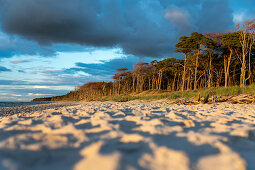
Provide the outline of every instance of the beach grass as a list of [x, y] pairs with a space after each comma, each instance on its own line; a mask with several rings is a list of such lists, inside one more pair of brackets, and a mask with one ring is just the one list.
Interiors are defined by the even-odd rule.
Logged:
[[145, 100], [149, 101], [154, 100], [158, 100], [165, 99], [170, 100], [183, 99], [188, 100], [197, 98], [197, 97], [199, 93], [202, 98], [207, 96], [209, 93], [209, 96], [234, 96], [244, 94], [255, 94], [255, 84], [254, 84], [247, 86], [243, 87], [237, 86], [233, 86], [225, 88], [226, 87], [216, 87], [208, 89], [193, 90], [187, 91], [180, 91], [172, 92], [161, 90], [150, 90], [139, 93], [135, 93], [123, 95], [117, 95], [104, 97], [100, 100], [105, 101], [113, 101], [124, 102], [134, 100]]

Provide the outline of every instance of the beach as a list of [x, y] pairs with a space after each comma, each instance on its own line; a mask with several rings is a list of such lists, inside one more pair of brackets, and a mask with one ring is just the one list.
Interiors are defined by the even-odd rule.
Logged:
[[27, 106], [0, 107], [0, 170], [8, 169], [13, 170], [17, 169], [32, 170], [36, 169], [45, 170], [67, 169], [82, 170], [86, 169], [99, 170], [126, 169], [130, 170], [139, 169], [186, 170], [190, 169], [207, 170], [255, 170], [255, 104], [248, 105], [224, 103], [189, 105], [172, 104], [165, 101], [144, 102], [140, 101], [132, 101], [130, 102], [91, 102], [69, 103], [50, 103]]

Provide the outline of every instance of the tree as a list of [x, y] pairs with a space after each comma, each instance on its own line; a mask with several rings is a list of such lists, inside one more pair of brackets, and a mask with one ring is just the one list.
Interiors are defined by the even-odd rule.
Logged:
[[113, 79], [117, 80], [118, 84], [118, 86], [117, 93], [120, 94], [121, 84], [121, 80], [124, 79], [125, 75], [126, 77], [126, 71], [129, 69], [127, 68], [122, 67], [120, 68], [119, 68], [114, 71], [118, 72], [115, 74], [114, 73]]
[[[169, 58], [158, 62], [155, 66], [159, 76], [158, 77], [158, 81], [157, 85], [158, 85], [157, 89], [161, 89], [162, 86], [163, 88], [164, 89], [173, 90], [176, 83], [176, 74], [179, 71], [181, 70], [177, 69], [180, 65], [183, 66], [183, 62], [182, 63], [180, 62], [179, 64], [179, 60], [178, 60], [174, 58]], [[180, 60], [182, 61], [184, 60]]]
[[[250, 67], [251, 69], [250, 62], [251, 51], [253, 44], [254, 46], [255, 39], [254, 35], [255, 29], [255, 20], [251, 20], [249, 19], [241, 24], [237, 24], [236, 26], [236, 30], [238, 34], [239, 32], [240, 38], [240, 42], [242, 50], [242, 54], [240, 58], [241, 63], [242, 67], [241, 65], [240, 83], [240, 87], [242, 87], [246, 85], [246, 81], [250, 78], [251, 74]], [[247, 54], [249, 57], [248, 61], [249, 69], [249, 76], [246, 80], [246, 70]]]
[[191, 48], [196, 51], [197, 51], [196, 58], [195, 68], [194, 83], [194, 89], [198, 88], [197, 87], [197, 72], [199, 59], [200, 51], [202, 47], [203, 41], [203, 37], [204, 37], [201, 33], [193, 32], [190, 37], [192, 44], [191, 43]]
[[181, 89], [183, 92], [185, 87], [186, 71], [187, 59], [188, 53], [192, 52], [191, 51], [191, 47], [190, 49], [191, 42], [189, 38], [190, 37], [183, 36], [179, 38], [180, 43], [179, 41], [175, 46], [176, 47], [175, 52], [179, 52], [184, 54], [185, 58], [184, 61], [183, 70], [182, 81], [182, 85]]
[[231, 61], [234, 54], [235, 52], [237, 54], [239, 50], [238, 50], [240, 47], [240, 43], [239, 41], [240, 37], [238, 33], [234, 32], [232, 33], [227, 33], [222, 35], [221, 43], [222, 47], [224, 61], [224, 65], [225, 81], [225, 86], [226, 88], [229, 84], [229, 78]]
[[220, 44], [216, 42], [218, 41], [213, 40], [213, 39], [206, 36], [204, 36], [203, 39], [203, 43], [207, 52], [209, 57], [207, 58], [209, 58], [208, 63], [208, 83], [207, 87], [209, 88], [211, 87], [212, 79], [212, 56], [214, 52], [218, 49], [219, 45]]
[[[143, 91], [144, 89], [145, 81], [147, 77], [148, 79], [148, 74], [149, 76], [152, 71], [153, 71], [154, 67], [152, 64], [144, 62], [140, 62], [136, 64], [135, 65], [133, 72], [133, 76], [136, 77], [132, 80], [134, 81], [136, 78], [136, 91], [139, 92]], [[134, 87], [134, 83], [133, 81], [133, 85]]]

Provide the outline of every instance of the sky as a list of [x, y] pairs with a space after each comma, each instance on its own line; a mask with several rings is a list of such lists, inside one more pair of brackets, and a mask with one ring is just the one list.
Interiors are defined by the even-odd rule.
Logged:
[[34, 98], [62, 95], [88, 82], [111, 81], [116, 68], [126, 67], [131, 71], [135, 63], [143, 61], [147, 62], [172, 57], [179, 58], [179, 54], [174, 53], [174, 46], [178, 41], [179, 37], [194, 32], [204, 33], [209, 32], [223, 32], [233, 30], [235, 24], [240, 23], [247, 19], [255, 18], [255, 0], [249, 0], [128, 0], [14, 0], [0, 0], [0, 101], [29, 101]]

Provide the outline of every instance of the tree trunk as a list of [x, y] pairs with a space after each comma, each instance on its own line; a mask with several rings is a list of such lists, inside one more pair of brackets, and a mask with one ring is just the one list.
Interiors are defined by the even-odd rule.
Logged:
[[172, 86], [172, 91], [175, 91], [175, 86], [176, 80], [177, 72], [175, 72], [174, 77], [173, 83]]
[[209, 73], [208, 80], [208, 88], [211, 88], [212, 76], [212, 57], [210, 53], [209, 55], [209, 71], [208, 75]]
[[161, 90], [161, 87], [162, 83], [161, 85], [162, 81], [162, 75], [163, 71], [161, 70], [159, 70], [158, 75], [158, 88], [156, 89]]
[[177, 90], [179, 91], [181, 87], [180, 84], [181, 86], [181, 73], [179, 73], [178, 76], [177, 81], [178, 79], [177, 86]]
[[[200, 53], [200, 51], [199, 49], [196, 57], [196, 60], [195, 73], [194, 85], [194, 89], [197, 89], [197, 74], [198, 64], [198, 60]], [[200, 49], [201, 48], [201, 44], [199, 48]]]
[[229, 57], [224, 56], [224, 65], [225, 79], [225, 86], [226, 88], [229, 84], [229, 72], [232, 56], [233, 52], [234, 51], [230, 50], [230, 54]]
[[191, 84], [190, 86], [191, 80], [190, 82], [191, 78], [190, 69], [189, 71], [188, 80], [187, 85], [187, 89], [190, 90]]
[[233, 82], [232, 85], [235, 86], [236, 84], [236, 65], [235, 63], [233, 71], [232, 82]]
[[251, 54], [252, 46], [254, 42], [254, 39], [253, 42], [250, 46], [249, 49], [249, 53], [248, 58], [249, 56], [248, 60], [249, 64], [248, 62], [248, 76], [246, 80], [246, 81], [249, 80], [249, 84], [251, 84], [252, 83], [251, 78], [252, 74], [251, 73]]
[[133, 77], [133, 83], [132, 81], [133, 85], [133, 92], [137, 91], [135, 89], [135, 78], [136, 78], [134, 74]]
[[243, 49], [242, 57], [242, 61], [241, 59], [242, 63], [241, 69], [240, 80], [240, 87], [244, 87], [245, 86], [245, 82], [246, 78], [245, 79], [246, 75], [246, 59], [245, 61], [246, 57], [246, 54], [244, 50]]
[[183, 71], [182, 84], [182, 89], [180, 90], [184, 91], [185, 85], [186, 71], [186, 64], [187, 58], [187, 54], [185, 54], [184, 67]]
[[121, 76], [119, 76], [118, 85], [118, 94], [120, 94], [120, 82]]

